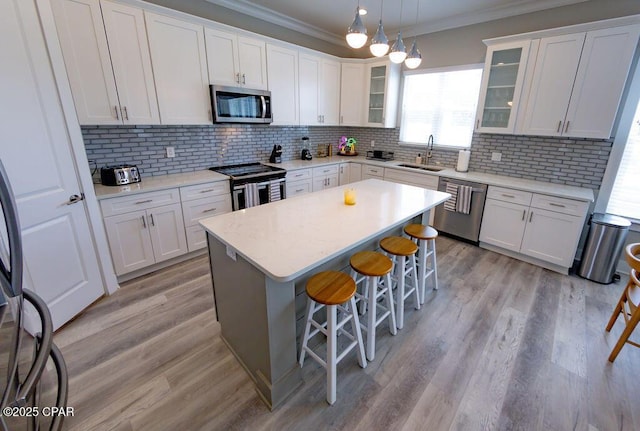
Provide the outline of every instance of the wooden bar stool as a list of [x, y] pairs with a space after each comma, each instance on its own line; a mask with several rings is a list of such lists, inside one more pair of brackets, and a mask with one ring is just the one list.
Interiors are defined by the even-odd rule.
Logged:
[[[375, 349], [376, 327], [387, 317], [391, 335], [397, 334], [396, 323], [391, 287], [391, 279], [392, 261], [381, 253], [370, 251], [362, 251], [353, 255], [350, 259], [352, 270], [351, 275], [355, 281], [356, 285], [364, 281], [364, 287], [362, 293], [355, 293], [362, 305], [366, 305], [367, 313], [367, 323], [362, 325], [367, 334], [366, 355], [368, 360], [372, 361], [375, 356]], [[379, 303], [378, 299], [385, 294], [386, 307]], [[386, 282], [382, 283], [382, 277], [386, 277]], [[359, 273], [363, 277], [358, 277]]]
[[433, 289], [437, 291], [438, 287], [436, 252], [435, 240], [438, 235], [438, 231], [432, 227], [419, 224], [411, 224], [404, 227], [404, 232], [415, 241], [416, 241], [419, 247], [417, 258], [418, 272], [418, 276], [420, 288], [420, 301], [422, 305], [425, 300], [427, 278], [433, 276]]
[[[397, 288], [396, 293], [396, 319], [398, 329], [402, 329], [404, 321], [404, 304], [406, 299], [413, 294], [415, 307], [416, 309], [420, 309], [420, 302], [418, 276], [417, 272], [415, 255], [418, 250], [417, 245], [412, 241], [406, 238], [394, 236], [383, 238], [380, 242], [380, 247], [387, 253], [393, 256], [394, 264], [393, 275], [393, 279], [396, 283]], [[405, 279], [410, 273], [412, 282], [410, 289], [406, 289]]]
[[[308, 297], [305, 328], [299, 361], [302, 368], [306, 352], [327, 370], [327, 401], [331, 406], [336, 400], [336, 366], [353, 348], [357, 346], [359, 363], [362, 368], [366, 367], [363, 342], [354, 295], [356, 291], [356, 284], [350, 276], [342, 272], [336, 271], [323, 271], [311, 277], [306, 284], [306, 290]], [[326, 360], [321, 359], [308, 345], [308, 340], [320, 332], [327, 337], [327, 347]], [[338, 331], [352, 341], [338, 356], [337, 352], [337, 335]], [[320, 323], [313, 319], [314, 313], [326, 307], [327, 321]], [[347, 322], [351, 323], [352, 333], [347, 332], [343, 327]], [[344, 318], [338, 322], [337, 315], [339, 309]], [[346, 307], [341, 304], [349, 303]], [[312, 324], [315, 329], [311, 331]]]
[[629, 244], [625, 249], [626, 260], [630, 267], [630, 278], [615, 308], [606, 328], [608, 333], [621, 313], [625, 321], [625, 327], [612, 351], [608, 359], [611, 362], [613, 362], [626, 342], [640, 348], [639, 344], [628, 339], [640, 320], [640, 243]]

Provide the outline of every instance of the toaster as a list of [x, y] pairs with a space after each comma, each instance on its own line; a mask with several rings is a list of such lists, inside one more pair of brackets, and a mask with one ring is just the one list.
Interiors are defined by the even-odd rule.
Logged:
[[140, 182], [141, 180], [140, 173], [136, 165], [123, 165], [119, 166], [106, 166], [101, 169], [101, 184], [108, 186], [117, 186]]

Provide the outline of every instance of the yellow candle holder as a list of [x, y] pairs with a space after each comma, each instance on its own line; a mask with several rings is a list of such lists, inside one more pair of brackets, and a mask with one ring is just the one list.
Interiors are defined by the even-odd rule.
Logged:
[[355, 205], [356, 203], [356, 193], [355, 189], [350, 188], [344, 190], [344, 203], [347, 205]]

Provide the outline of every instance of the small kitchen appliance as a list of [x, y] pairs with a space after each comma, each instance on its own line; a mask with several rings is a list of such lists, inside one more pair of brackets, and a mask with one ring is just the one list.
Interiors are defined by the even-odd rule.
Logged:
[[302, 140], [303, 143], [302, 146], [303, 147], [301, 153], [301, 160], [312, 160], [312, 155], [310, 150], [308, 147], [308, 142], [309, 138], [307, 137], [303, 137]]
[[140, 182], [141, 178], [139, 170], [136, 165], [122, 165], [118, 166], [106, 166], [101, 169], [101, 184], [108, 186], [117, 186]]
[[282, 149], [281, 145], [274, 145], [270, 157], [269, 162], [272, 163], [281, 163], [282, 159]]

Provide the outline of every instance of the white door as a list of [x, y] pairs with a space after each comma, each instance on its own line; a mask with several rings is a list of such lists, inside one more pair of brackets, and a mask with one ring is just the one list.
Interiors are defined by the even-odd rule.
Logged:
[[273, 125], [299, 125], [298, 96], [298, 51], [269, 44], [267, 46], [267, 60], [269, 89], [272, 94], [272, 105]]
[[238, 55], [240, 67], [240, 81], [242, 85], [252, 89], [258, 89], [267, 90], [266, 54], [266, 42], [255, 39], [243, 37], [238, 37]]
[[[72, 155], [69, 137], [38, 16], [33, 2], [22, 0], [5, 0], [0, 3], [0, 57], [10, 61], [3, 62], [0, 90], [5, 108], [0, 118], [1, 141], [0, 156], [7, 170], [16, 199], [23, 238], [25, 276], [24, 287], [35, 292], [45, 300], [51, 312], [55, 329], [59, 327], [102, 295], [104, 291], [84, 200], [68, 206], [70, 196], [82, 194]], [[27, 324], [35, 317], [27, 310]]]
[[152, 245], [156, 262], [160, 262], [175, 257], [185, 254], [188, 251], [181, 204], [176, 204], [159, 207], [147, 210], [147, 220], [149, 224]]
[[522, 242], [529, 207], [509, 202], [505, 202], [492, 199], [486, 199], [479, 239], [482, 242], [495, 245], [511, 251], [519, 252]]
[[122, 119], [125, 124], [160, 124], [158, 107], [145, 26], [144, 17], [142, 9], [102, 0], [101, 4], [105, 28], [114, 72], [116, 80], [121, 109]]
[[521, 248], [521, 253], [567, 268], [572, 267], [576, 245], [576, 241], [582, 229], [582, 217], [573, 216], [536, 208], [531, 208]]
[[525, 114], [523, 130], [524, 134], [547, 136], [560, 136], [563, 131], [567, 111], [585, 37], [585, 33], [567, 35], [545, 38], [541, 40], [535, 64], [535, 68]]
[[115, 81], [109, 54], [108, 45], [102, 19], [99, 0], [52, 0], [51, 5], [53, 10], [60, 43], [78, 117], [80, 124], [122, 124], [121, 115]]
[[240, 85], [239, 64], [237, 42], [237, 38], [235, 34], [211, 28], [205, 28], [206, 51], [208, 66], [209, 82], [213, 84], [231, 86], [236, 86]]
[[363, 64], [343, 63], [341, 69], [340, 109], [340, 125], [359, 126], [363, 125], [363, 108], [365, 104], [364, 98], [365, 96], [364, 90], [365, 86], [365, 67]]
[[153, 14], [145, 11], [145, 16], [161, 120], [162, 124], [211, 124], [211, 111], [206, 56], [204, 42], [204, 29], [202, 25], [195, 24], [160, 15]]
[[320, 95], [320, 82], [321, 60], [317, 57], [304, 54], [299, 55], [299, 89], [300, 111], [300, 124], [305, 125], [314, 125], [322, 123], [320, 116], [322, 113], [319, 109], [320, 103], [319, 99]]
[[104, 218], [105, 228], [108, 236], [110, 249], [116, 274], [120, 275], [149, 266], [155, 262], [151, 239], [149, 231], [150, 229], [145, 210], [138, 211]]
[[322, 120], [323, 125], [339, 125], [340, 100], [341, 70], [340, 63], [323, 59], [321, 66], [320, 104], [321, 108]]

